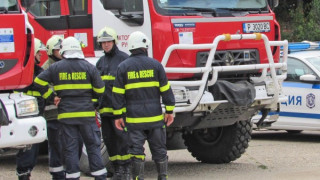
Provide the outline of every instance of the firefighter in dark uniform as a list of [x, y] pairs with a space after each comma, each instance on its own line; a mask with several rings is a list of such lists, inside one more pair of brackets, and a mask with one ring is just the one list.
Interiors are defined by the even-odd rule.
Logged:
[[106, 144], [109, 155], [109, 160], [112, 162], [114, 169], [113, 179], [126, 180], [130, 179], [130, 169], [129, 167], [130, 157], [128, 154], [128, 136], [127, 132], [118, 130], [115, 126], [114, 122], [115, 118], [113, 114], [112, 101], [112, 89], [118, 65], [127, 58], [129, 58], [127, 54], [119, 50], [117, 46], [117, 34], [113, 29], [108, 27], [103, 27], [100, 31], [97, 36], [97, 41], [104, 51], [105, 55], [100, 58], [97, 63], [96, 66], [100, 73], [102, 79], [105, 83], [105, 92], [100, 100], [99, 112], [101, 117], [101, 126], [104, 143]]
[[100, 131], [95, 121], [95, 109], [93, 99], [98, 98], [104, 93], [105, 87], [97, 70], [94, 66], [84, 59], [84, 57], [80, 43], [75, 37], [69, 37], [64, 39], [61, 46], [60, 53], [64, 59], [61, 60], [53, 64], [46, 70], [39, 75], [35, 80], [35, 84], [37, 84], [41, 93], [46, 92], [48, 88], [48, 83], [53, 84], [54, 90], [59, 98], [56, 102], [58, 106], [58, 119], [62, 124], [63, 153], [66, 170], [66, 179], [80, 179], [79, 156], [79, 141], [81, 141], [80, 134], [86, 147], [88, 155], [91, 174], [97, 180], [106, 179], [107, 173], [102, 161], [100, 150], [101, 141]]
[[[45, 109], [44, 116], [47, 122], [48, 149], [49, 155], [49, 171], [52, 176], [52, 179], [58, 179], [60, 180], [65, 178], [65, 174], [62, 159], [62, 152], [61, 129], [61, 123], [57, 120], [58, 112], [57, 106], [52, 102], [47, 102]], [[49, 58], [42, 66], [44, 70], [48, 69], [50, 65], [61, 60], [63, 58], [59, 52], [63, 38], [58, 35], [52, 35], [48, 40], [46, 44], [47, 54]]]
[[[32, 170], [36, 164], [39, 150], [39, 145], [41, 144], [33, 144], [30, 149], [24, 150], [26, 149], [19, 150], [19, 151], [16, 158], [17, 169], [17, 173], [19, 180], [29, 180], [30, 175]], [[35, 38], [34, 41], [35, 46], [34, 49], [35, 61], [33, 79], [35, 79], [37, 75], [39, 75], [43, 70], [39, 65], [42, 54], [41, 55], [41, 50], [45, 51], [45, 47], [43, 44], [39, 39]], [[41, 96], [40, 92], [35, 88], [33, 84], [31, 84], [31, 85], [21, 90], [17, 90], [18, 92], [22, 92], [28, 95], [33, 96], [37, 98], [39, 111], [39, 115], [43, 115], [45, 103], [45, 101]]]
[[[129, 153], [132, 157], [132, 173], [133, 179], [143, 179], [144, 173], [144, 163], [145, 157], [143, 145], [147, 139], [152, 154], [152, 158], [156, 163], [158, 174], [158, 179], [167, 179], [167, 166], [168, 162], [166, 144], [166, 126], [169, 126], [174, 121], [173, 112], [175, 101], [174, 96], [163, 67], [158, 61], [147, 56], [147, 52], [150, 42], [148, 38], [142, 32], [138, 31], [133, 33], [129, 36], [128, 43], [129, 49], [131, 53], [130, 57], [119, 65], [113, 89], [113, 104], [114, 112], [119, 118], [115, 120], [116, 127], [121, 130], [127, 129], [130, 137], [129, 149]], [[166, 113], [163, 116], [160, 98], [162, 96], [162, 101], [165, 106]], [[126, 117], [125, 121], [119, 116], [126, 111]]]

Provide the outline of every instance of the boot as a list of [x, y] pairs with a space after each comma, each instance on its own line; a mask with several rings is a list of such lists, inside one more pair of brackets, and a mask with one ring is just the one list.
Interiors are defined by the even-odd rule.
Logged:
[[24, 175], [18, 176], [18, 178], [20, 180], [30, 180], [30, 174], [26, 174], [28, 175]]
[[114, 173], [111, 179], [114, 180], [121, 180], [122, 179], [123, 171], [123, 166], [121, 166], [117, 164], [113, 164], [114, 169]]
[[123, 167], [123, 171], [122, 180], [130, 180], [131, 176], [131, 174], [130, 163], [126, 163], [128, 164], [124, 164]]
[[132, 176], [133, 180], [144, 180], [144, 160], [140, 159], [138, 159], [134, 158], [132, 161]]
[[158, 162], [155, 162], [156, 164], [158, 175], [158, 180], [164, 180], [168, 179], [167, 172], [168, 163], [168, 159], [166, 158]]

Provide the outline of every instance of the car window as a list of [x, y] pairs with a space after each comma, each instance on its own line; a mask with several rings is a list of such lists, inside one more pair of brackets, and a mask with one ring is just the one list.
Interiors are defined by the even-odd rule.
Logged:
[[298, 82], [301, 75], [312, 74], [312, 75], [316, 75], [313, 70], [309, 68], [306, 64], [299, 60], [294, 58], [288, 57], [288, 61], [287, 66], [288, 66], [287, 77], [286, 81], [294, 81]]

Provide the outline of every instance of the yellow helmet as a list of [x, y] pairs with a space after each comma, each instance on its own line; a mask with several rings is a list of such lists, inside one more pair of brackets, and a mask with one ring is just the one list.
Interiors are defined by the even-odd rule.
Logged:
[[61, 46], [63, 39], [61, 36], [57, 35], [53, 35], [50, 39], [48, 39], [46, 46], [46, 48], [48, 56], [51, 56], [53, 54], [53, 50], [55, 49], [59, 50], [61, 47]]
[[34, 48], [34, 53], [35, 55], [38, 51], [42, 50], [45, 50], [45, 46], [38, 38], [34, 38], [34, 43], [35, 47]]
[[97, 36], [97, 42], [99, 43], [109, 41], [113, 41], [114, 39], [116, 45], [118, 41], [117, 36], [117, 34], [115, 30], [111, 28], [107, 27], [103, 27], [105, 28], [102, 28], [99, 32]]

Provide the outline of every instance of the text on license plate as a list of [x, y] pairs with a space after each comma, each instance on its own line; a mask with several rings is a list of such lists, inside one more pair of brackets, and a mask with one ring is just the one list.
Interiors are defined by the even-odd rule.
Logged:
[[243, 23], [243, 29], [244, 33], [248, 33], [265, 32], [269, 32], [270, 30], [270, 23], [268, 22], [259, 22], [255, 23]]

